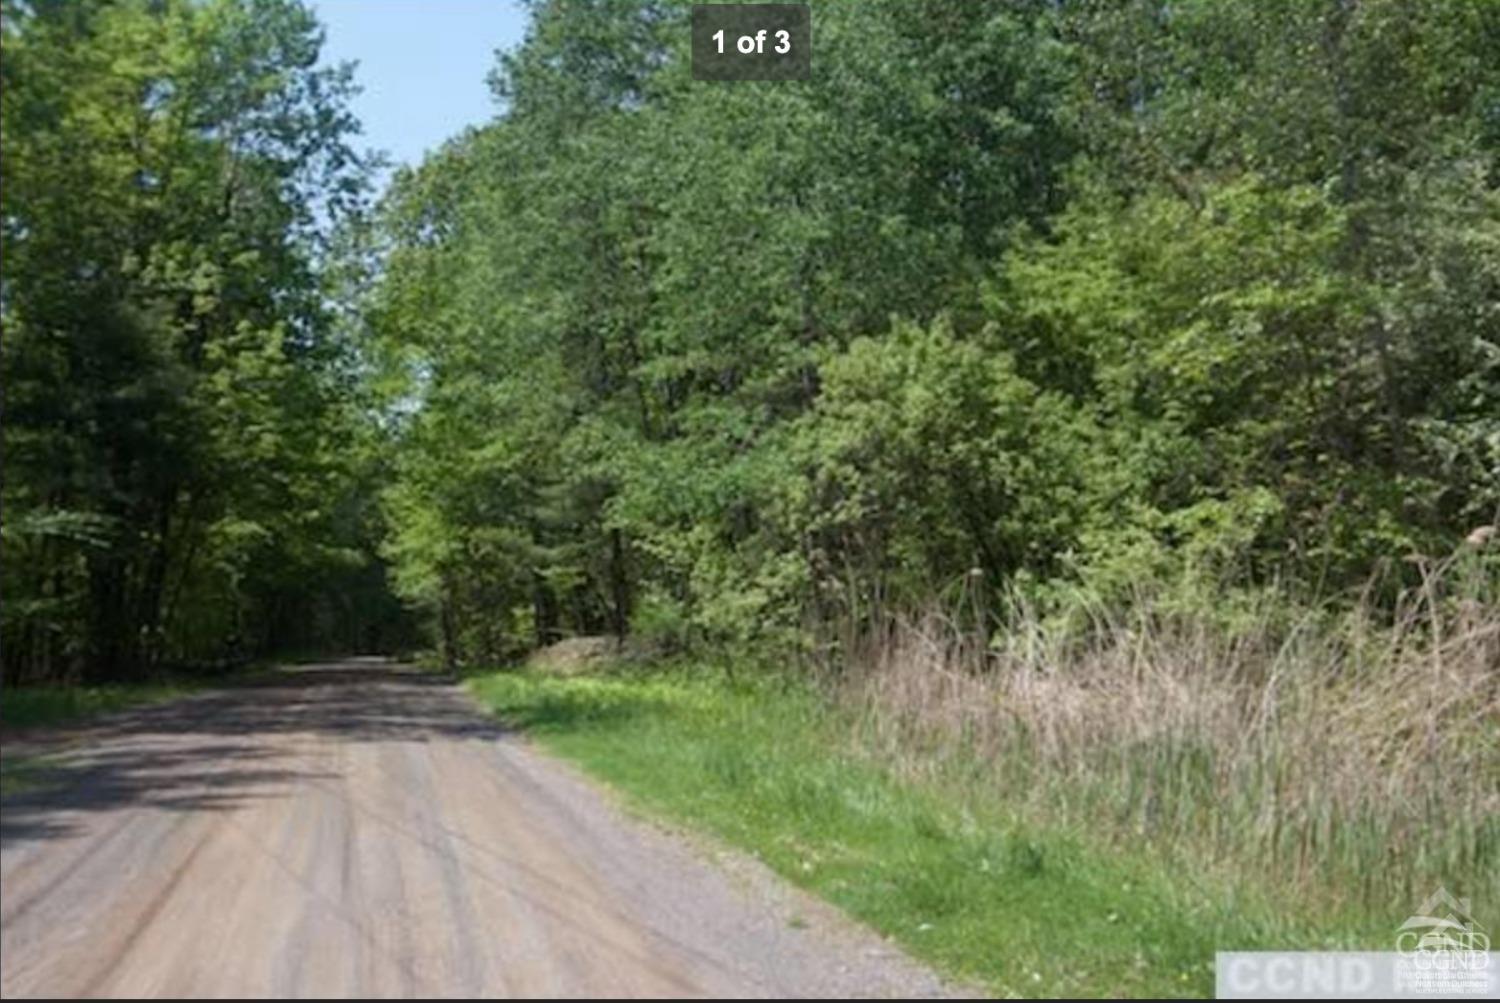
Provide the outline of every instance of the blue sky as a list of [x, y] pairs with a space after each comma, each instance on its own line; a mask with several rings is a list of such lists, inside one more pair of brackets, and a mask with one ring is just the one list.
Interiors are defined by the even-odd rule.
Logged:
[[396, 164], [418, 164], [424, 154], [466, 127], [492, 118], [496, 108], [484, 79], [495, 64], [495, 50], [509, 48], [523, 40], [527, 15], [516, 0], [313, 0], [311, 5], [327, 29], [324, 57], [327, 62], [357, 61], [356, 78], [364, 92], [354, 101], [354, 110], [365, 124], [361, 145], [385, 150]]

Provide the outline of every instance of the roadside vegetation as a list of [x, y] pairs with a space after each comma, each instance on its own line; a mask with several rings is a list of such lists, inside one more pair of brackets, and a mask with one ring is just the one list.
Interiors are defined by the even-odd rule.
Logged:
[[[765, 666], [714, 666], [688, 660], [663, 667], [623, 666], [567, 678], [503, 670], [470, 677], [469, 686], [499, 716], [621, 791], [628, 804], [752, 853], [781, 875], [838, 905], [949, 975], [1003, 996], [1211, 996], [1215, 949], [1386, 948], [1393, 926], [1384, 910], [1351, 907], [1282, 886], [1247, 880], [1243, 873], [1186, 853], [1174, 858], [1155, 839], [1125, 838], [1085, 816], [1055, 813], [1044, 798], [1017, 798], [996, 761], [975, 756], [932, 755], [907, 742], [896, 749], [878, 740], [887, 722], [811, 684], [806, 675], [766, 671]], [[1161, 765], [1145, 752], [1135, 764], [1148, 776]]]
[[990, 636], [967, 630], [952, 616], [928, 613], [846, 641], [847, 658], [823, 664], [655, 656], [645, 647], [619, 663], [533, 660], [529, 668], [473, 674], [468, 685], [496, 714], [622, 792], [630, 804], [753, 853], [782, 875], [834, 902], [949, 974], [1003, 995], [1211, 995], [1215, 950], [1328, 949], [1389, 950], [1398, 924], [1436, 887], [1464, 887], [1482, 901], [1500, 897], [1500, 771], [1496, 665], [1500, 654], [1500, 594], [1472, 551], [1426, 568], [1424, 585], [1402, 596], [1394, 616], [1371, 604], [1288, 605], [1283, 595], [1228, 592], [1203, 607], [1207, 584], [1178, 595], [1141, 593], [1115, 607], [1080, 592], [1045, 616], [1019, 595], [995, 601], [1005, 616]]
[[975, 772], [985, 790], [1015, 811], [1090, 833], [1117, 846], [1147, 850], [1178, 866], [1270, 890], [1296, 914], [1365, 916], [1376, 930], [1404, 919], [1403, 904], [1420, 902], [1437, 887], [1457, 885], [1480, 897], [1500, 896], [1500, 786], [1500, 716], [1496, 716], [1500, 593], [1449, 569], [1453, 577], [1407, 598], [1390, 625], [1368, 608], [1286, 607], [1272, 596], [1253, 604], [1229, 595], [1210, 611], [1175, 605], [1165, 596], [1141, 596], [1120, 609], [1082, 600], [1070, 617], [1049, 620], [1019, 602], [987, 645], [935, 617], [904, 624], [862, 652], [827, 685], [836, 703], [858, 714], [863, 741], [914, 781]]
[[171, 682], [6, 688], [0, 695], [0, 726], [9, 731], [79, 723], [95, 716], [144, 704], [156, 703], [186, 695], [199, 688], [188, 682]]
[[[258, 661], [240, 665], [190, 671], [182, 670], [158, 673], [153, 679], [135, 682], [94, 684], [68, 683], [16, 687], [8, 686], [0, 690], [0, 730], [15, 736], [27, 730], [85, 723], [92, 718], [133, 707], [163, 702], [211, 689], [257, 682], [274, 670], [270, 661]], [[300, 659], [294, 657], [279, 657], [275, 663], [294, 663]]]
[[0, 753], [0, 797], [45, 789], [53, 784], [52, 768], [55, 763], [50, 756], [16, 752], [11, 748]]

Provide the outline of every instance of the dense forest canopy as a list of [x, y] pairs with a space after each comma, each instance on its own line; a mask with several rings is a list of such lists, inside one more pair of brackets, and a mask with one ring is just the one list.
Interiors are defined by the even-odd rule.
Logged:
[[1040, 602], [1061, 586], [1117, 597], [1148, 582], [1200, 579], [1255, 589], [1275, 582], [1326, 595], [1361, 586], [1400, 587], [1409, 554], [1444, 555], [1500, 510], [1500, 4], [1455, 2], [870, 2], [816, 5], [814, 74], [808, 83], [702, 84], [691, 79], [682, 2], [538, 3], [526, 44], [501, 60], [492, 82], [505, 114], [399, 178], [381, 208], [386, 268], [365, 315], [395, 402], [406, 401], [384, 503], [396, 587], [433, 614], [453, 658], [493, 660], [519, 639], [634, 628], [682, 642], [806, 644], [830, 625], [972, 593], [1021, 589]]
[[4, 664], [8, 679], [135, 677], [167, 661], [213, 660], [227, 651], [316, 642], [370, 643], [356, 634], [390, 612], [376, 566], [360, 555], [374, 523], [359, 445], [368, 437], [355, 406], [353, 350], [335, 324], [335, 300], [326, 283], [330, 227], [365, 202], [365, 171], [348, 141], [357, 126], [347, 110], [351, 71], [316, 67], [322, 32], [302, 4], [280, 0], [181, 2], [37, 0], [4, 5], [3, 164], [4, 568]]
[[805, 650], [846, 626], [961, 598], [1019, 595], [1043, 606], [1068, 590], [1120, 601], [1144, 588], [1279, 590], [1322, 596], [1401, 588], [1415, 555], [1447, 555], [1500, 512], [1500, 4], [1477, 0], [1031, 0], [881, 0], [815, 4], [813, 76], [806, 82], [711, 84], [692, 80], [684, 1], [535, 2], [526, 43], [501, 57], [491, 80], [500, 113], [396, 178], [378, 206], [366, 212], [367, 169], [350, 144], [349, 71], [317, 67], [318, 26], [294, 0], [32, 2], [4, 5], [4, 664], [8, 678], [136, 674], [164, 661], [219, 657], [232, 637], [262, 649], [306, 643], [378, 646], [405, 642], [389, 585], [454, 663], [492, 661], [567, 633], [642, 633], [662, 642]]

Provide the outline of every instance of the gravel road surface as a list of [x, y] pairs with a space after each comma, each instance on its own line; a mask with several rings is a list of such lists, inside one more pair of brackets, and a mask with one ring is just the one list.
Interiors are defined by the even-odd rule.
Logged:
[[[945, 987], [884, 941], [781, 882], [752, 860], [699, 844], [625, 814], [594, 787], [484, 716], [458, 686], [439, 677], [374, 659], [284, 669], [265, 681], [135, 711], [52, 740], [41, 786], [0, 801], [0, 992], [5, 996], [223, 997], [720, 996], [935, 996]], [[32, 741], [7, 744], [0, 756], [40, 751]]]

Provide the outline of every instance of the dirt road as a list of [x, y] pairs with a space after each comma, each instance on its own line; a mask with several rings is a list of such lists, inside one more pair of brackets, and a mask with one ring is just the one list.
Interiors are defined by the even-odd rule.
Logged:
[[287, 669], [263, 685], [227, 690], [122, 716], [74, 738], [48, 788], [15, 795], [0, 804], [0, 989], [4, 996], [475, 996], [932, 995], [942, 986], [879, 940], [781, 884], [752, 862], [695, 849], [681, 839], [624, 815], [589, 785], [483, 717], [458, 687], [430, 675], [375, 661]]

